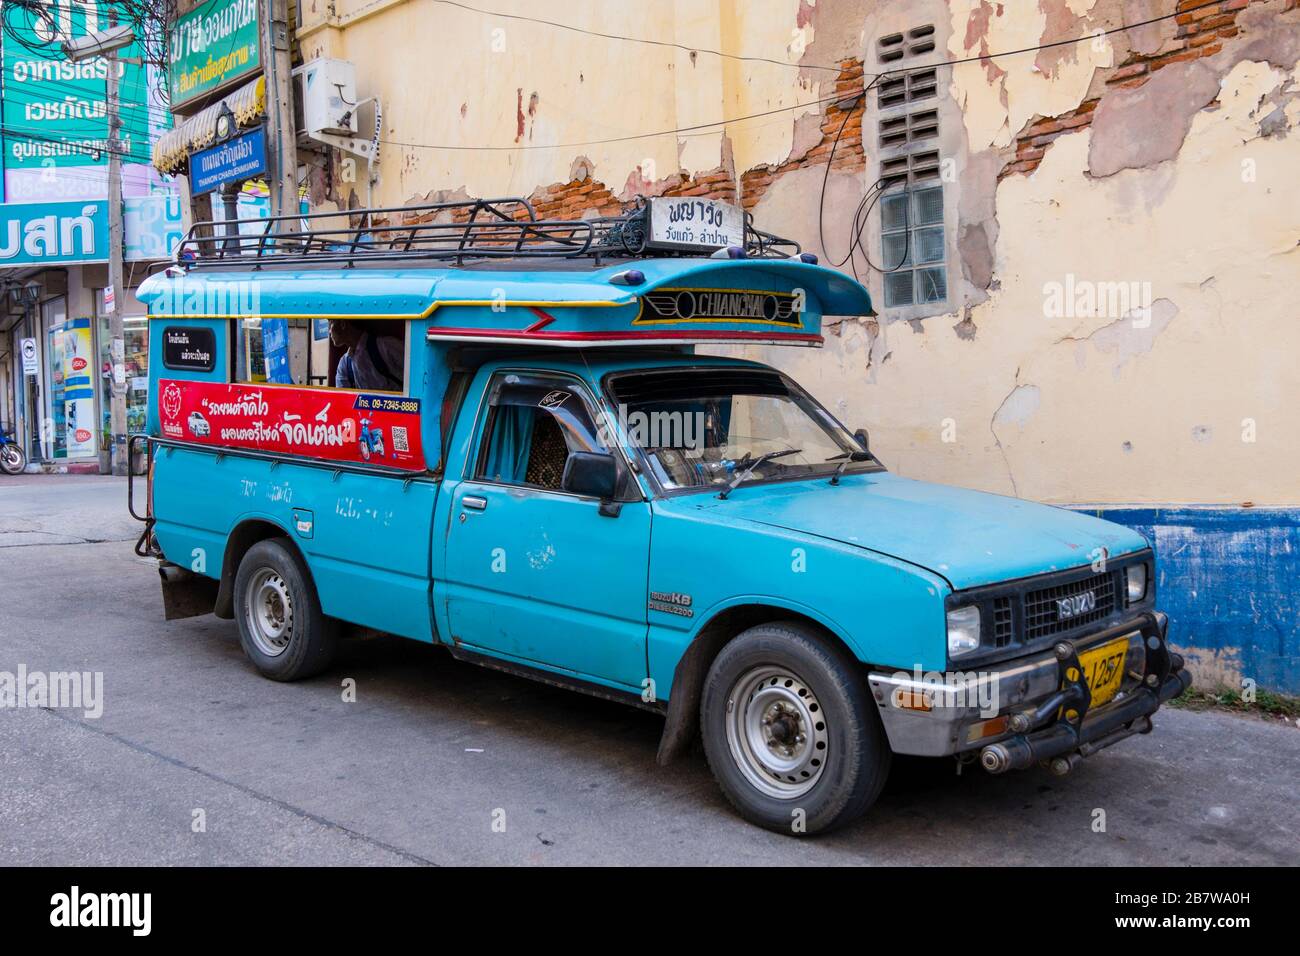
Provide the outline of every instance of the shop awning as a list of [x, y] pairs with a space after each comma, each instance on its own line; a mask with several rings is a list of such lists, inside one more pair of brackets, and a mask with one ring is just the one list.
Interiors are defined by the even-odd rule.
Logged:
[[241, 87], [164, 134], [153, 144], [152, 159], [154, 168], [164, 174], [176, 174], [185, 171], [190, 155], [213, 144], [216, 138], [217, 119], [227, 106], [233, 114], [237, 128], [245, 128], [257, 124], [265, 115], [265, 78], [260, 77]]

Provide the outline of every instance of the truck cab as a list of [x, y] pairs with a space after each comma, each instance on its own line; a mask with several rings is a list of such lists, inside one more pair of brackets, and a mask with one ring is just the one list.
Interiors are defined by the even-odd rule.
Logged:
[[[1151, 726], [1151, 713], [1190, 684], [1157, 607], [1153, 553], [1140, 534], [1095, 518], [1026, 501], [900, 478], [874, 455], [866, 428], [850, 430], [798, 383], [769, 365], [699, 352], [701, 346], [758, 342], [816, 348], [823, 315], [871, 315], [868, 291], [731, 210], [696, 209], [711, 231], [698, 249], [684, 248], [680, 227], [656, 245], [656, 221], [687, 221], [649, 204], [626, 217], [577, 224], [539, 222], [519, 199], [511, 210], [480, 202], [441, 204], [404, 231], [392, 229], [381, 210], [345, 222], [269, 220], [266, 236], [215, 242], [197, 226], [171, 269], [142, 288], [161, 362], [151, 373], [149, 492], [140, 550], [158, 557], [168, 617], [210, 612], [234, 620], [248, 659], [270, 679], [299, 680], [327, 669], [342, 632], [355, 625], [440, 645], [455, 657], [662, 713], [666, 721], [657, 761], [666, 766], [699, 739], [720, 787], [746, 819], [796, 835], [827, 830], [863, 814], [885, 783], [892, 753], [955, 758], [996, 773], [1042, 764], [1066, 774], [1076, 761]], [[390, 388], [341, 388], [253, 378], [240, 352], [253, 320], [337, 321], [389, 332]], [[378, 347], [353, 328], [349, 352], [361, 368]]]

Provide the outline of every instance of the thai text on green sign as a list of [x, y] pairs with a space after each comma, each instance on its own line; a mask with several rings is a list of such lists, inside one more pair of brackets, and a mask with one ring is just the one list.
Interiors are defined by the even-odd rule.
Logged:
[[172, 106], [178, 106], [226, 86], [234, 81], [260, 69], [260, 54], [258, 18], [258, 0], [211, 0], [179, 18], [169, 37], [169, 84]]
[[[103, 166], [107, 160], [107, 128], [106, 79], [111, 65], [103, 57], [76, 64], [69, 61], [59, 44], [108, 27], [107, 2], [66, 4], [50, 5], [39, 13], [30, 8], [15, 8], [6, 12], [3, 57], [3, 118], [4, 164], [9, 185], [8, 202], [52, 198], [59, 194], [53, 168]], [[171, 124], [162, 107], [150, 97], [147, 69], [124, 59], [141, 55], [138, 43], [122, 51], [119, 62], [122, 129], [119, 134], [124, 163], [148, 163], [150, 137]], [[33, 171], [31, 176], [15, 174], [25, 170]], [[40, 180], [43, 170], [50, 182]]]

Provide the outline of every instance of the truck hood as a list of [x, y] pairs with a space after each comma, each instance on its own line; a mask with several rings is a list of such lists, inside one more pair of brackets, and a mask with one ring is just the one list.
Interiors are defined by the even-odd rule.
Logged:
[[901, 478], [885, 472], [845, 476], [837, 487], [822, 479], [741, 487], [724, 500], [712, 494], [683, 497], [676, 502], [705, 511], [715, 518], [734, 518], [826, 538], [882, 553], [928, 569], [944, 577], [956, 590], [1091, 564], [1098, 548], [1105, 548], [1112, 559], [1147, 547], [1144, 537], [1125, 527], [1084, 514], [1009, 497]]

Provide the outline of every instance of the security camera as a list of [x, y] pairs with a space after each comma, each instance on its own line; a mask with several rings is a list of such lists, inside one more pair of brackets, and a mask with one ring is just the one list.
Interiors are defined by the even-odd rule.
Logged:
[[74, 63], [109, 55], [132, 44], [135, 40], [135, 36], [130, 25], [118, 25], [107, 30], [90, 33], [75, 40], [63, 42], [61, 46], [66, 56]]

